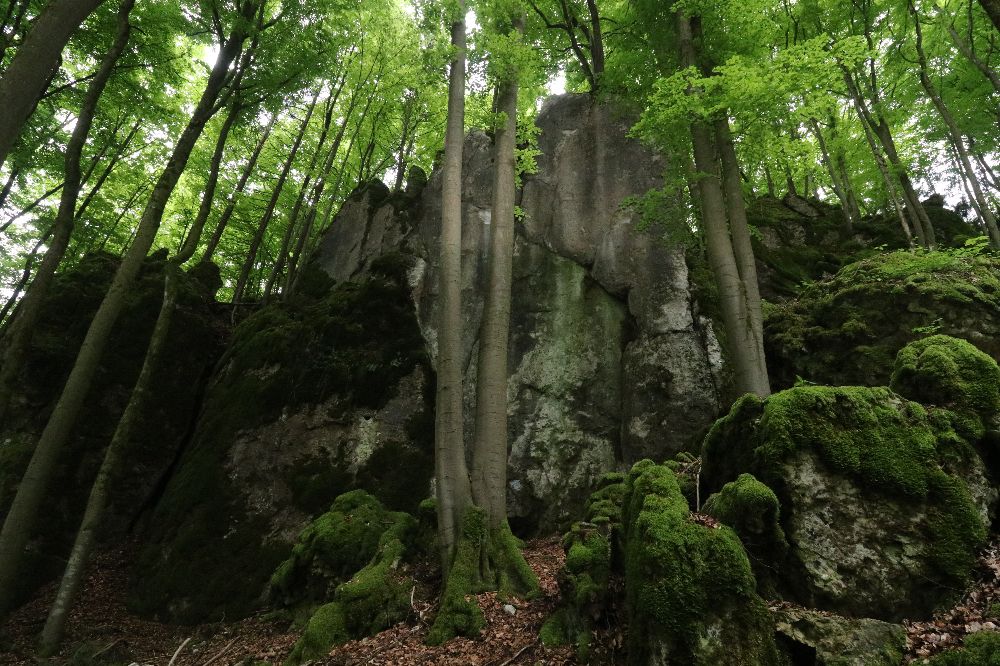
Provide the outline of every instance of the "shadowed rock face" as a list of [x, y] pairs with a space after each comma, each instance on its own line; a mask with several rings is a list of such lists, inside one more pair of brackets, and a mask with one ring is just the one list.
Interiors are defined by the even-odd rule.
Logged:
[[[636, 229], [638, 215], [621, 206], [624, 200], [660, 186], [666, 162], [626, 136], [631, 123], [627, 117], [582, 95], [565, 95], [548, 100], [540, 115], [538, 174], [526, 177], [519, 201], [525, 217], [517, 223], [508, 388], [511, 444], [509, 506], [512, 523], [526, 532], [559, 528], [581, 511], [584, 500], [601, 474], [646, 457], [663, 460], [682, 450], [696, 449], [701, 436], [718, 413], [722, 355], [708, 320], [700, 315], [692, 294], [684, 252]], [[441, 174], [433, 173], [422, 193], [389, 194], [379, 183], [364, 187], [344, 206], [313, 261], [335, 281], [361, 279], [379, 256], [402, 250], [418, 258], [409, 275], [413, 301], [429, 354], [436, 357]], [[492, 143], [487, 135], [475, 131], [466, 138], [464, 159], [463, 298], [467, 366], [466, 387], [470, 416], [474, 397], [475, 367], [491, 219]]]

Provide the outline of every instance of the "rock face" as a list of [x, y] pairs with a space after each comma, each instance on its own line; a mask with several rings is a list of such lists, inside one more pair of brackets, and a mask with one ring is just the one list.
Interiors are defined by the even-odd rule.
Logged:
[[807, 663], [819, 666], [853, 666], [860, 663], [869, 666], [897, 666], [902, 662], [905, 650], [906, 636], [904, 628], [900, 625], [869, 619], [846, 618], [795, 607], [786, 607], [774, 612], [779, 643], [790, 655], [793, 663]]
[[[520, 205], [524, 212], [516, 232], [508, 394], [511, 443], [509, 505], [512, 526], [526, 532], [564, 527], [582, 508], [585, 498], [602, 474], [646, 457], [664, 460], [683, 450], [692, 450], [718, 411], [722, 367], [721, 351], [707, 319], [699, 315], [682, 249], [665, 247], [654, 235], [637, 231], [637, 215], [621, 204], [660, 185], [664, 161], [627, 137], [628, 120], [612, 109], [594, 104], [587, 95], [566, 95], [548, 100], [540, 115], [538, 173], [525, 179]], [[336, 280], [359, 279], [380, 255], [403, 249], [419, 258], [410, 282], [417, 315], [431, 357], [435, 356], [441, 177], [435, 172], [418, 199], [415, 192], [391, 196], [378, 184], [357, 192], [338, 217], [315, 258], [316, 265]], [[491, 218], [492, 146], [486, 134], [472, 132], [465, 144], [463, 239], [463, 297], [469, 402], [474, 395], [475, 359]]]
[[779, 594], [812, 607], [856, 616], [894, 620], [927, 613], [965, 585], [989, 523], [990, 508], [997, 497], [987, 481], [985, 467], [969, 443], [957, 436], [948, 411], [932, 410], [904, 399], [885, 388], [840, 387], [800, 387], [778, 393], [763, 401], [749, 395], [740, 400], [727, 417], [719, 421], [705, 441], [703, 480], [712, 491], [747, 470], [773, 490], [781, 503], [781, 524], [790, 547], [787, 556], [774, 567]]
[[[33, 536], [18, 596], [29, 593], [46, 579], [62, 573], [105, 449], [118, 424], [139, 374], [163, 295], [163, 254], [148, 258], [115, 328], [70, 440], [59, 457], [45, 502], [45, 519]], [[136, 434], [128, 444], [123, 467], [112, 482], [110, 501], [102, 527], [102, 538], [113, 539], [124, 536], [154, 496], [181, 448], [198, 408], [199, 390], [222, 349], [212, 305], [219, 275], [213, 268], [185, 275], [165, 353], [170, 362], [155, 370], [150, 399], [139, 415]], [[75, 266], [58, 274], [43, 307], [8, 417], [0, 428], [0, 521], [5, 516], [36, 443], [54, 407], [90, 323], [117, 269], [118, 258], [102, 252], [84, 256]]]
[[410, 260], [393, 254], [376, 263], [365, 280], [332, 286], [328, 277], [309, 276], [306, 291], [290, 302], [263, 308], [241, 324], [207, 391], [201, 415], [191, 441], [150, 517], [145, 549], [141, 552], [130, 603], [139, 612], [185, 622], [241, 617], [258, 608], [267, 581], [310, 519], [327, 511], [338, 494], [357, 489], [368, 490], [392, 510], [414, 511], [429, 494], [433, 460], [433, 411], [426, 399], [432, 376], [405, 282]]

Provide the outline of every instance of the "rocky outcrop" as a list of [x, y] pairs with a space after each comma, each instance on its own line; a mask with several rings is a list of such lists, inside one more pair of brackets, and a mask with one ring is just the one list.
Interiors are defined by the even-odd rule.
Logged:
[[797, 376], [816, 384], [887, 386], [897, 352], [910, 342], [931, 333], [942, 333], [967, 340], [995, 359], [1000, 359], [1000, 259], [986, 255], [935, 252], [919, 254], [902, 251], [879, 254], [845, 267], [833, 276], [804, 288], [796, 298], [769, 309], [765, 323], [765, 343], [773, 387], [788, 387], [794, 384]]
[[792, 606], [778, 608], [773, 612], [779, 644], [789, 655], [793, 664], [805, 663], [820, 666], [854, 666], [858, 664], [869, 666], [897, 666], [902, 663], [906, 644], [906, 634], [902, 625], [888, 623], [877, 620], [848, 618]]
[[[22, 598], [46, 579], [62, 573], [103, 455], [127, 404], [140, 371], [162, 299], [164, 252], [148, 257], [115, 327], [73, 432], [58, 460], [45, 502], [45, 515], [31, 541], [17, 597]], [[165, 353], [169, 361], [154, 371], [151, 393], [124, 455], [124, 462], [111, 483], [110, 503], [102, 524], [102, 538], [115, 539], [125, 535], [157, 492], [185, 441], [198, 409], [201, 387], [221, 351], [220, 327], [213, 309], [214, 294], [219, 285], [217, 269], [213, 266], [185, 274]], [[0, 425], [0, 521], [5, 515], [39, 437], [55, 405], [91, 321], [118, 267], [118, 257], [94, 252], [57, 275], [42, 310], [7, 418]]]
[[772, 565], [779, 594], [812, 607], [853, 616], [895, 620], [928, 613], [965, 586], [988, 527], [990, 510], [996, 499], [984, 466], [972, 447], [955, 433], [948, 411], [927, 409], [884, 388], [810, 386], [786, 390], [763, 401], [748, 395], [739, 401], [728, 416], [717, 423], [705, 442], [703, 479], [709, 489], [717, 489], [747, 470], [774, 491], [780, 503], [780, 522], [789, 546], [787, 555]]
[[[718, 412], [723, 358], [709, 321], [699, 313], [683, 249], [668, 247], [652, 234], [638, 231], [639, 215], [622, 203], [660, 185], [665, 161], [625, 136], [630, 124], [616, 109], [594, 104], [589, 96], [567, 95], [548, 100], [540, 115], [538, 173], [526, 177], [519, 205], [524, 212], [516, 233], [508, 395], [511, 448], [508, 497], [512, 525], [526, 532], [564, 527], [581, 511], [585, 498], [601, 474], [646, 457], [664, 460], [683, 450], [692, 450]], [[380, 255], [403, 249], [419, 258], [410, 282], [417, 315], [430, 355], [435, 355], [441, 179], [435, 172], [419, 200], [413, 192], [392, 196], [378, 183], [356, 193], [337, 218], [314, 261], [335, 280], [357, 280]], [[489, 136], [474, 131], [466, 140], [464, 168], [463, 287], [468, 399], [474, 395], [475, 359], [491, 218], [492, 145]]]
[[405, 280], [411, 260], [392, 254], [373, 265], [367, 279], [333, 286], [327, 277], [313, 275], [305, 282], [310, 288], [289, 302], [264, 307], [238, 327], [209, 387], [195, 433], [148, 522], [150, 528], [139, 561], [130, 605], [144, 614], [188, 622], [243, 616], [259, 607], [267, 581], [310, 519], [327, 511], [337, 496], [355, 489], [367, 490], [392, 510], [412, 511], [429, 495], [433, 461], [433, 412], [427, 397], [433, 380]]

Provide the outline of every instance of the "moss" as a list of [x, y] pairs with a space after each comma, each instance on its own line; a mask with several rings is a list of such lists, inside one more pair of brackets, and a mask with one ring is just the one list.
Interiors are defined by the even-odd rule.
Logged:
[[459, 536], [455, 555], [444, 586], [439, 611], [427, 638], [427, 644], [439, 645], [455, 636], [477, 636], [486, 623], [477, 602], [468, 597], [481, 590], [479, 565], [482, 546], [487, 537], [486, 514], [480, 509], [474, 506], [467, 509], [463, 515], [461, 532]]
[[545, 620], [539, 634], [539, 639], [544, 647], [554, 647], [568, 644], [570, 642], [567, 638], [568, 633], [567, 622], [567, 609], [561, 608], [557, 610]]
[[945, 407], [959, 416], [959, 435], [976, 442], [984, 437], [988, 421], [1000, 414], [1000, 368], [995, 360], [966, 341], [943, 335], [935, 335], [909, 344], [898, 353], [893, 370], [891, 385], [894, 390], [910, 399], [926, 404]]
[[341, 603], [334, 601], [320, 607], [311, 617], [302, 635], [293, 648], [284, 664], [295, 665], [323, 658], [328, 654], [332, 646], [349, 640], [345, 622], [345, 609]]
[[928, 512], [930, 531], [927, 535], [928, 578], [941, 586], [960, 588], [966, 583], [974, 565], [974, 554], [985, 539], [985, 531], [965, 483], [942, 470], [942, 458], [965, 443], [942, 430], [940, 415], [930, 414], [922, 405], [907, 401], [886, 388], [801, 386], [775, 394], [764, 401], [748, 398], [738, 403], [729, 415], [716, 423], [705, 442], [703, 477], [707, 488], [717, 488], [747, 469], [781, 496], [786, 464], [801, 451], [814, 452], [828, 470], [847, 477], [868, 493], [924, 506]]
[[645, 664], [654, 654], [673, 663], [706, 664], [777, 664], [778, 656], [773, 636], [774, 629], [765, 605], [755, 592], [755, 582], [749, 563], [737, 536], [729, 528], [711, 529], [690, 521], [688, 508], [672, 471], [665, 467], [645, 464], [639, 473], [630, 473], [626, 539], [626, 595], [629, 617], [629, 663]]
[[[401, 380], [429, 363], [406, 283], [382, 273], [360, 283], [342, 284], [298, 292], [290, 301], [265, 307], [241, 322], [208, 390], [196, 431], [150, 520], [151, 536], [141, 555], [136, 580], [130, 594], [132, 607], [145, 615], [155, 614], [186, 622], [242, 617], [254, 610], [269, 576], [287, 553], [285, 544], [268, 542], [272, 529], [265, 517], [248, 515], [243, 491], [235, 487], [227, 471], [230, 451], [241, 431], [252, 430], [278, 420], [289, 411], [329, 401], [332, 410], [381, 409], [396, 393]], [[338, 471], [337, 460], [307, 459], [289, 471], [288, 485], [296, 490], [292, 500], [301, 511], [324, 510], [332, 495], [361, 486], [396, 508], [412, 509], [425, 494], [431, 471], [427, 463], [430, 447], [424, 439], [395, 450], [407, 454], [409, 479], [405, 494], [390, 477], [399, 469], [389, 464], [385, 473], [369, 467], [359, 476]], [[226, 575], [234, 566], [244, 572], [240, 578]]]
[[[411, 550], [417, 528], [416, 520], [407, 514], [387, 512], [378, 504], [381, 517], [367, 522], [361, 539], [369, 539], [368, 529], [377, 531], [377, 543], [363, 564], [354, 568], [352, 572], [339, 578], [342, 582], [325, 595], [333, 601], [321, 606], [316, 610], [286, 663], [297, 664], [325, 655], [331, 647], [351, 639], [374, 635], [404, 618], [410, 610], [409, 597], [412, 580], [400, 574], [399, 567]], [[346, 561], [358, 559], [346, 552], [353, 542], [359, 551], [364, 551], [367, 544], [352, 541], [354, 529], [345, 523], [365, 523], [364, 509], [373, 509], [374, 498], [360, 490], [339, 497], [329, 515], [337, 538], [327, 535], [330, 540], [337, 542], [335, 552], [326, 554], [327, 559], [324, 567], [331, 579], [337, 580], [336, 571], [351, 566]], [[307, 528], [291, 559], [279, 567], [271, 579], [276, 586], [286, 585], [293, 576], [303, 554], [299, 546], [316, 547], [316, 533]], [[312, 588], [298, 594], [298, 603], [308, 598]]]
[[843, 385], [888, 385], [895, 355], [904, 345], [925, 335], [928, 331], [968, 338], [989, 355], [1000, 359], [1000, 257], [970, 256], [946, 252], [895, 252], [879, 254], [844, 267], [835, 276], [815, 283], [802, 290], [795, 299], [769, 307], [765, 327], [765, 343], [774, 387], [790, 388], [798, 375], [818, 384]]
[[984, 632], [969, 635], [964, 642], [964, 646], [960, 649], [942, 653], [932, 658], [928, 663], [934, 666], [1000, 666], [1000, 632]]
[[716, 518], [736, 532], [747, 552], [759, 589], [764, 596], [774, 596], [774, 568], [779, 567], [789, 548], [780, 521], [780, 508], [778, 498], [770, 488], [749, 474], [741, 474], [736, 480], [725, 485], [719, 493], [713, 495], [706, 501], [703, 511]]

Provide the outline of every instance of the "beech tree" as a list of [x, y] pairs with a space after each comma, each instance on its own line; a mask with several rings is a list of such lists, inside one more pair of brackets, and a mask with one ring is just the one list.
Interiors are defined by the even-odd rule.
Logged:
[[260, 4], [252, 0], [244, 0], [240, 5], [230, 33], [222, 38], [218, 57], [189, 121], [174, 147], [171, 157], [153, 189], [137, 229], [134, 241], [124, 257], [106, 296], [93, 319], [63, 391], [37, 445], [0, 531], [0, 609], [9, 610], [10, 596], [14, 588], [13, 580], [17, 577], [25, 545], [30, 535], [55, 464], [75, 423], [101, 358], [111, 330], [124, 306], [125, 299], [154, 240], [168, 200], [205, 125], [218, 109], [219, 99], [230, 77], [230, 65], [238, 58]]
[[[58, 66], [60, 56], [71, 35], [88, 16], [101, 4], [104, 0], [51, 0], [42, 11], [0, 79], [0, 108], [5, 109], [0, 119], [0, 166], [4, 162], [23, 125], [31, 114], [38, 100]], [[24, 14], [22, 9], [17, 19], [19, 23]]]

